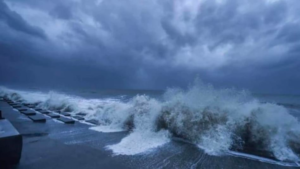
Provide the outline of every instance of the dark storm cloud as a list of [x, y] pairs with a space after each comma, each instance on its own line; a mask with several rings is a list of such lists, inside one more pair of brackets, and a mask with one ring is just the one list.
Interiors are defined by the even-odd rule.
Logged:
[[67, 20], [72, 18], [72, 12], [68, 6], [66, 5], [56, 5], [58, 6], [54, 7], [54, 9], [50, 11], [50, 15], [53, 15], [51, 16], [56, 17], [60, 19], [65, 19]]
[[35, 36], [42, 38], [45, 38], [45, 35], [43, 31], [42, 30], [30, 25], [17, 13], [10, 10], [4, 2], [0, 1], [0, 18], [2, 22], [4, 22], [12, 29], [22, 32]]
[[[77, 0], [60, 1], [16, 0], [14, 1], [0, 1], [0, 28], [5, 31], [0, 35], [0, 54], [2, 63], [0, 80], [4, 83], [25, 83], [31, 85], [66, 86], [94, 88], [164, 88], [168, 86], [185, 86], [197, 76], [218, 86], [245, 88], [262, 92], [300, 92], [300, 79], [298, 73], [300, 69], [300, 36], [299, 32], [300, 24], [298, 17], [300, 13], [300, 5], [299, 1], [285, 0], [196, 0], [192, 1], [184, 0], [128, 0], [124, 1], [112, 0], [87, 1]], [[9, 76], [2, 72], [10, 72]]]

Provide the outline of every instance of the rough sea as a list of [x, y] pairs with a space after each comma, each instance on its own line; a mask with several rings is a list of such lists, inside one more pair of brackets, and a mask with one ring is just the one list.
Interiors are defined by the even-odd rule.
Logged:
[[[168, 151], [170, 155], [164, 160], [166, 164], [150, 164], [159, 169], [166, 165], [173, 165], [181, 169], [185, 165], [189, 168], [194, 168], [204, 161], [214, 160], [223, 163], [228, 163], [233, 156], [251, 161], [260, 161], [267, 164], [274, 164], [280, 166], [298, 166], [300, 154], [300, 95], [259, 94], [231, 89], [217, 89], [210, 85], [199, 83], [184, 90], [173, 88], [165, 91], [145, 90], [87, 90], [41, 91], [37, 89], [25, 90], [13, 89], [5, 87], [0, 87], [0, 97], [6, 97], [14, 101], [35, 104], [40, 108], [56, 111], [68, 112], [75, 114], [82, 112], [87, 114], [86, 118], [96, 120], [100, 125], [90, 127], [91, 130], [106, 133], [127, 132], [126, 136], [117, 144], [106, 144], [107, 151], [111, 151], [115, 156], [138, 157], [146, 159], [154, 154], [159, 156]], [[182, 160], [179, 165], [177, 160], [169, 160], [173, 158]]]

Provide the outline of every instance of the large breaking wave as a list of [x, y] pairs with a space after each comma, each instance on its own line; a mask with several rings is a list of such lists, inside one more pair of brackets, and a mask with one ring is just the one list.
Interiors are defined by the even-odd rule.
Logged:
[[244, 91], [238, 91], [230, 89], [216, 89], [209, 85], [198, 83], [186, 90], [176, 89], [170, 89], [166, 91], [162, 100], [151, 98], [146, 95], [137, 95], [128, 101], [124, 101], [115, 99], [87, 99], [55, 92], [44, 93], [40, 92], [30, 92], [13, 90], [2, 87], [0, 91], [0, 96], [9, 98], [15, 101], [19, 101], [31, 103], [36, 103], [39, 107], [55, 111], [57, 110], [70, 112], [74, 113], [83, 112], [87, 113], [87, 119], [95, 119], [101, 124], [93, 128], [99, 131], [106, 132], [127, 130], [131, 133], [119, 143], [115, 145], [110, 145], [106, 148], [113, 150], [115, 154], [126, 154], [130, 155], [144, 152], [155, 147], [161, 146], [166, 143], [173, 137], [179, 137], [184, 139], [197, 145], [207, 153], [213, 155], [219, 155], [230, 150], [240, 150], [247, 151], [255, 150], [268, 152], [272, 156], [277, 159], [283, 161], [299, 161], [298, 155], [300, 143], [300, 124], [298, 120], [288, 112], [290, 111], [282, 106], [270, 103], [262, 103], [257, 100]]

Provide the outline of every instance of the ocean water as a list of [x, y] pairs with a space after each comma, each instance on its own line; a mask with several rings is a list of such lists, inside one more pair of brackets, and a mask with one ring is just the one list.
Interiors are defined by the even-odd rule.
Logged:
[[75, 114], [81, 112], [87, 113], [86, 118], [97, 120], [99, 125], [90, 128], [100, 132], [112, 132], [129, 131], [128, 135], [116, 144], [106, 146], [107, 150], [113, 151], [114, 155], [126, 155], [131, 156], [146, 153], [164, 146], [172, 140], [180, 140], [195, 145], [209, 155], [214, 156], [224, 156], [231, 155], [251, 158], [263, 156], [276, 161], [298, 163], [300, 155], [300, 96], [292, 95], [252, 94], [246, 91], [239, 91], [231, 89], [216, 89], [212, 86], [201, 83], [196, 83], [185, 90], [179, 89], [169, 89], [165, 91], [141, 90], [130, 90], [70, 91], [58, 91], [17, 90], [4, 87], [0, 87], [0, 96], [16, 101], [36, 104], [41, 108], [53, 111], [63, 111]]

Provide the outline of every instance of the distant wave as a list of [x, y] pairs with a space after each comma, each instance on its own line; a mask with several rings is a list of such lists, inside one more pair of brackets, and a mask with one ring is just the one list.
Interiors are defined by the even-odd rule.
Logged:
[[2, 87], [0, 90], [0, 96], [9, 98], [15, 101], [34, 103], [39, 107], [55, 111], [60, 110], [74, 113], [83, 112], [88, 113], [87, 118], [99, 120], [100, 125], [95, 130], [106, 132], [127, 130], [131, 133], [119, 143], [115, 145], [106, 146], [117, 154], [126, 154], [130, 155], [145, 152], [152, 148], [161, 146], [169, 141], [173, 137], [179, 137], [189, 141], [197, 145], [207, 153], [213, 155], [218, 155], [225, 154], [231, 150], [251, 152], [253, 151], [262, 152], [267, 152], [272, 157], [282, 161], [299, 161], [300, 135], [300, 124], [298, 120], [290, 114], [288, 109], [283, 106], [270, 103], [261, 103], [256, 99], [251, 97], [247, 92], [228, 89], [218, 90], [209, 85], [197, 83], [187, 90], [175, 89], [170, 89], [165, 92], [163, 102], [145, 95], [137, 95], [128, 101], [124, 101], [117, 99], [87, 99], [55, 92], [44, 93], [13, 90]]
[[300, 110], [300, 104], [295, 104], [281, 103], [276, 103], [279, 105], [283, 106], [287, 108], [298, 109]]

